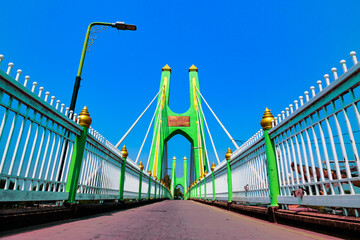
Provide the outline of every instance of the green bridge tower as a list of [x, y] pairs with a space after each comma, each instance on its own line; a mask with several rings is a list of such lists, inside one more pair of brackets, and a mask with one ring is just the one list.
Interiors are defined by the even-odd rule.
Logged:
[[[170, 82], [171, 68], [166, 64], [162, 69], [160, 88], [160, 92], [157, 103], [157, 110], [155, 115], [154, 128], [151, 150], [149, 168], [153, 175], [160, 179], [165, 176], [167, 165], [167, 142], [175, 135], [180, 134], [186, 138], [191, 144], [190, 173], [190, 181], [193, 181], [203, 175], [205, 170], [209, 171], [205, 149], [203, 114], [201, 110], [201, 98], [198, 93], [199, 87], [198, 70], [193, 64], [189, 69], [190, 95], [190, 107], [186, 112], [181, 114], [175, 113], [169, 108], [169, 98]], [[184, 159], [184, 172], [182, 178], [176, 178], [175, 169], [175, 160], [173, 160], [171, 191], [174, 195], [174, 190], [177, 185], [182, 185], [185, 192], [189, 185], [189, 180], [186, 165], [186, 159]]]

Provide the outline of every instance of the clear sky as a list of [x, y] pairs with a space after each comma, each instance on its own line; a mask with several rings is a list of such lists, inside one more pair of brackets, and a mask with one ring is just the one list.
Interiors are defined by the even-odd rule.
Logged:
[[[93, 120], [92, 126], [115, 145], [159, 90], [161, 67], [167, 64], [172, 68], [170, 106], [174, 112], [183, 113], [189, 108], [189, 90], [188, 69], [193, 63], [198, 67], [201, 92], [235, 139], [245, 141], [260, 129], [260, 121], [265, 108], [270, 108], [274, 114], [278, 114], [312, 86], [335, 66], [342, 73], [339, 61], [345, 59], [351, 67], [349, 52], [353, 50], [360, 53], [359, 1], [106, 1], [0, 1], [0, 54], [5, 55], [5, 63], [15, 62], [15, 69], [22, 68], [23, 76], [28, 75], [41, 86], [69, 106], [86, 30], [89, 23], [96, 21], [110, 22], [121, 21], [137, 25], [137, 32], [121, 31], [111, 28], [100, 33], [86, 56], [76, 111], [80, 112], [83, 106], [87, 106]], [[154, 110], [154, 105], [126, 140], [130, 158], [135, 159]], [[234, 148], [209, 111], [205, 112], [219, 154], [222, 160], [228, 146]], [[184, 156], [190, 157], [190, 144], [181, 136], [175, 136], [169, 143], [169, 160], [174, 156], [181, 160]], [[151, 141], [149, 137], [140, 159], [146, 163]], [[211, 162], [215, 160], [209, 139], [206, 140]], [[177, 161], [178, 176], [182, 176], [182, 161]]]

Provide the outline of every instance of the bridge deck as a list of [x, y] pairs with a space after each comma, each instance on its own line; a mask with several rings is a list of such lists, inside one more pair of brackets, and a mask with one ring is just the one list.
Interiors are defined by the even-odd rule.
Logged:
[[294, 240], [299, 239], [337, 239], [329, 236], [300, 229], [274, 224], [261, 220], [241, 215], [191, 201], [171, 201], [169, 200], [132, 209], [116, 212], [107, 213], [82, 219], [63, 221], [31, 228], [23, 229], [21, 233], [18, 231], [9, 232], [3, 239], [49, 239], [53, 240], [58, 239], [130, 239], [240, 239], [290, 239]]

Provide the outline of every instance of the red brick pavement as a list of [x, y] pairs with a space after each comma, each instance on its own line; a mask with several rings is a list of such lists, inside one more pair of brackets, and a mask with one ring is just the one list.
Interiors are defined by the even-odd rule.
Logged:
[[274, 239], [278, 240], [285, 239], [295, 240], [314, 239], [337, 239], [326, 235], [304, 230], [272, 223], [231, 212], [191, 201], [172, 201], [168, 200], [132, 209], [116, 212], [112, 212], [108, 213], [81, 219], [62, 221], [46, 225], [38, 226], [9, 232], [1, 239], [12, 239], [25, 240], [29, 239], [40, 240], [42, 239], [59, 240], [106, 239], [203, 239]]

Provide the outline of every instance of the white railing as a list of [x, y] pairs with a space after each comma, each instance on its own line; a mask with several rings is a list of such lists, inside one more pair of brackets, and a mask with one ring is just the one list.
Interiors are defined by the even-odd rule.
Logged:
[[[360, 137], [360, 116], [359, 112], [360, 92], [360, 66], [357, 61], [355, 52], [350, 52], [354, 65], [348, 71], [345, 60], [340, 61], [344, 73], [339, 77], [336, 68], [331, 69], [335, 80], [331, 83], [328, 73], [324, 77], [327, 86], [323, 86], [322, 81], [317, 81], [318, 94], [315, 87], [311, 87], [311, 98], [308, 91], [305, 91], [305, 98], [301, 96], [292, 104], [278, 115], [272, 123], [273, 127], [269, 132], [270, 139], [274, 140], [280, 191], [277, 202], [282, 205], [292, 204], [311, 205], [334, 207], [342, 207], [344, 215], [348, 214], [347, 208], [354, 208], [355, 216], [359, 216], [357, 208], [360, 208], [360, 161], [359, 157]], [[270, 203], [270, 194], [264, 136], [261, 130], [241, 146], [232, 154], [230, 162], [232, 179], [232, 200], [245, 202]], [[226, 161], [224, 160], [214, 169], [216, 200], [228, 200], [227, 171]], [[207, 199], [212, 199], [212, 180], [211, 173], [206, 176], [207, 188]], [[197, 188], [203, 181], [190, 188], [190, 196], [199, 198]]]
[[[18, 70], [15, 78], [11, 77], [12, 68], [15, 64], [9, 63], [6, 72], [0, 70], [0, 122], [0, 201], [34, 201], [67, 200], [70, 194], [65, 191], [75, 140], [84, 129], [76, 123], [78, 117], [57, 99], [48, 92], [44, 92], [43, 86], [36, 90], [37, 83], [35, 81], [28, 90], [30, 77], [26, 76], [23, 83], [19, 83], [22, 70]], [[80, 174], [76, 200], [119, 199], [120, 171], [123, 160], [119, 151], [98, 132], [90, 127], [86, 142]], [[140, 168], [131, 159], [127, 159], [126, 166], [124, 192], [124, 199], [139, 199], [139, 188]], [[147, 173], [143, 173], [141, 197], [148, 198], [148, 185], [149, 177]], [[163, 193], [162, 197], [170, 197], [169, 191], [157, 182], [157, 198], [159, 198], [159, 191]], [[151, 178], [151, 194], [154, 198], [155, 180]], [[0, 65], [3, 61], [4, 57], [0, 54]]]
[[[360, 164], [358, 151], [360, 142], [360, 117], [359, 112], [360, 90], [359, 86], [360, 78], [360, 66], [357, 61], [353, 51], [351, 56], [355, 65], [347, 71], [345, 59], [341, 61], [344, 74], [338, 78], [336, 68], [331, 69], [334, 75], [334, 81], [330, 84], [329, 75], [325, 75], [326, 85], [323, 89], [322, 81], [317, 81], [319, 93], [315, 94], [315, 87], [311, 87], [312, 99], [309, 98], [309, 93], [305, 92], [305, 103], [300, 96], [300, 107], [295, 100], [295, 112], [291, 106], [290, 113], [288, 108], [276, 120], [276, 126], [269, 131], [271, 138], [275, 140], [278, 164], [280, 188], [281, 192], [277, 202], [281, 204], [300, 204], [356, 208], [360, 208], [360, 180], [359, 176]], [[304, 196], [295, 198], [293, 192], [300, 188], [304, 190], [299, 194]]]

